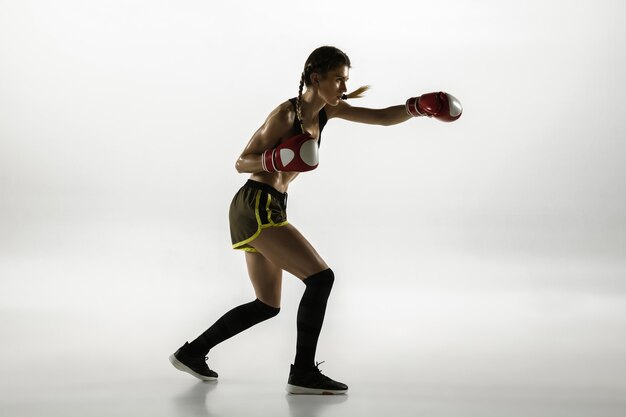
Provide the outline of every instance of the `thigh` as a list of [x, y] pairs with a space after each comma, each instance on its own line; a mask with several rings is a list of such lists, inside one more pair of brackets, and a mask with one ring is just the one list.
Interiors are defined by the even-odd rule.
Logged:
[[279, 227], [272, 227], [264, 229], [256, 239], [248, 243], [263, 255], [267, 259], [278, 267], [292, 274], [300, 279], [304, 279], [318, 272], [328, 269], [328, 266], [314, 248], [298, 230], [291, 224], [287, 224]]
[[282, 280], [282, 269], [275, 265], [261, 254], [252, 252], [245, 252], [246, 260], [249, 276], [255, 291], [256, 297], [264, 303], [276, 308], [280, 308]]

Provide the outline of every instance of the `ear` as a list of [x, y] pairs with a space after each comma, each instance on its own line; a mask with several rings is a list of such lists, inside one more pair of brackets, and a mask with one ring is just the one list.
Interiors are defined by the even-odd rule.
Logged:
[[320, 79], [321, 79], [320, 75], [316, 72], [313, 72], [310, 76], [311, 81], [314, 86], [319, 84]]

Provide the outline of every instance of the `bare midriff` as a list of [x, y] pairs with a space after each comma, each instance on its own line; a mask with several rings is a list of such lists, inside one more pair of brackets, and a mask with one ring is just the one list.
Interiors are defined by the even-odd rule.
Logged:
[[289, 183], [295, 179], [298, 176], [299, 172], [276, 172], [272, 173], [266, 172], [258, 172], [251, 175], [249, 179], [259, 182], [267, 184], [271, 186], [280, 192], [283, 193], [287, 192], [288, 187]]

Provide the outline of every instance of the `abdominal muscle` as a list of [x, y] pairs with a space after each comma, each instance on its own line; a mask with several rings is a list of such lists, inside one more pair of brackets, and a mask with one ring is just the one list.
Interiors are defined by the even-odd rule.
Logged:
[[271, 186], [280, 192], [283, 193], [287, 192], [288, 187], [289, 183], [295, 179], [298, 176], [299, 172], [258, 172], [251, 175], [249, 179], [267, 184]]

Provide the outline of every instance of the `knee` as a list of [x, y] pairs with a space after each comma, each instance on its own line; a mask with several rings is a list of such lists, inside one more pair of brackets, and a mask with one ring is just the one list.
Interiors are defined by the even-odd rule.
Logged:
[[277, 315], [280, 311], [280, 307], [274, 307], [270, 305], [266, 304], [257, 298], [254, 302], [256, 306], [256, 308], [260, 315], [268, 319]]
[[331, 268], [329, 268], [314, 274], [308, 277], [303, 280], [304, 284], [308, 286], [316, 286], [332, 288], [334, 281], [334, 273]]

